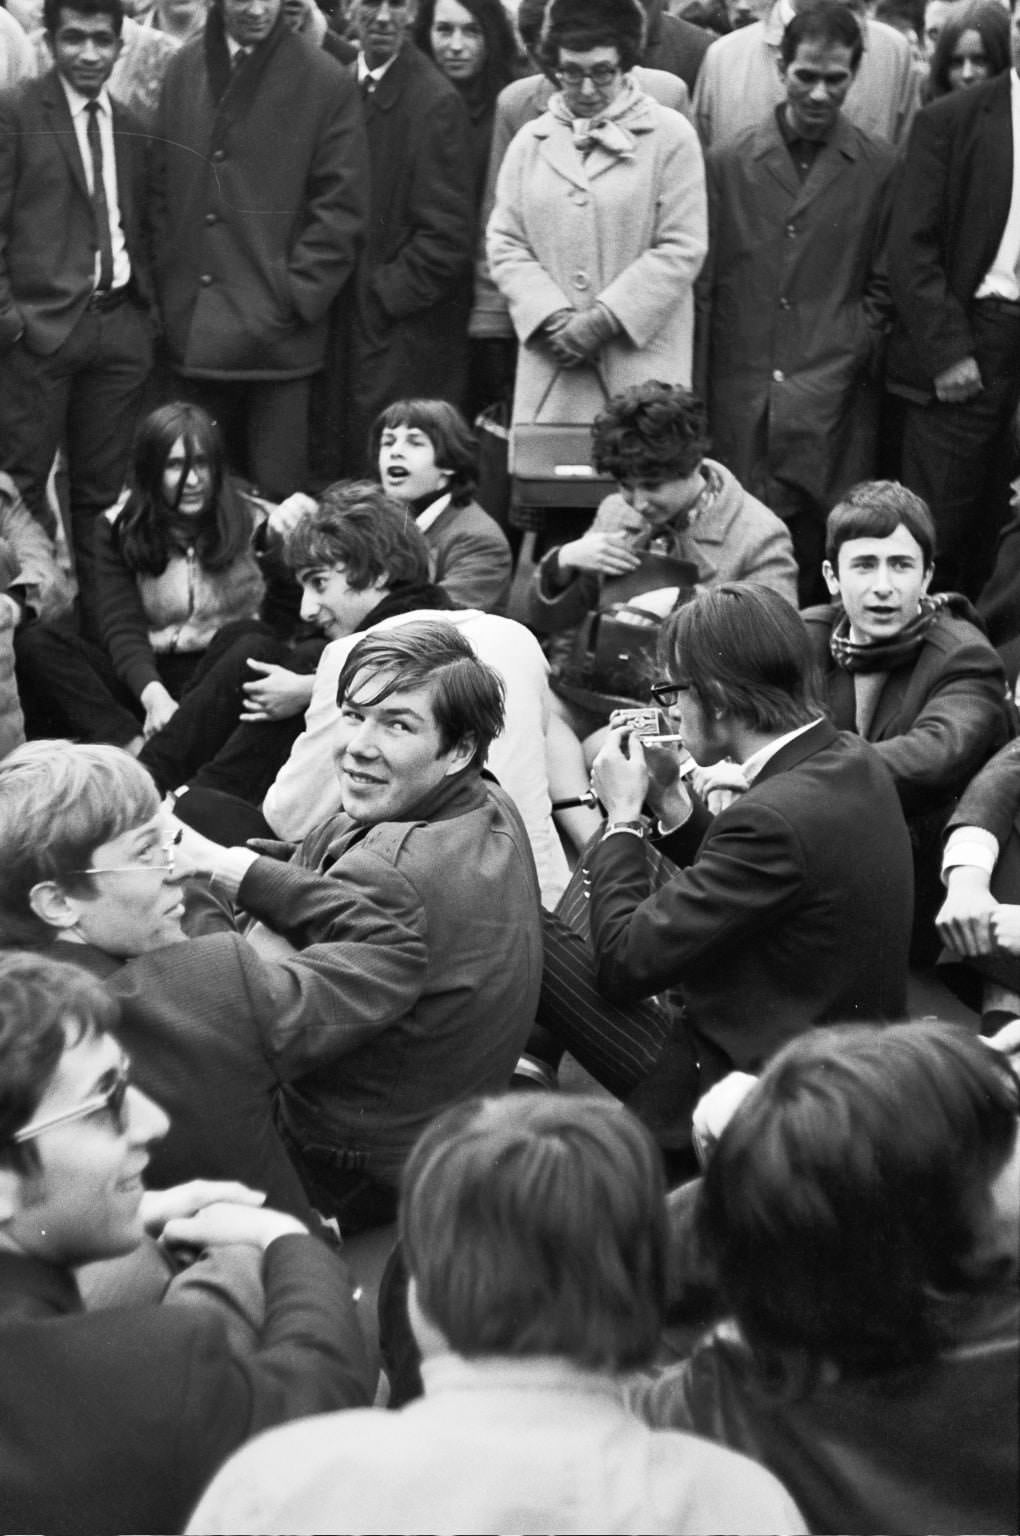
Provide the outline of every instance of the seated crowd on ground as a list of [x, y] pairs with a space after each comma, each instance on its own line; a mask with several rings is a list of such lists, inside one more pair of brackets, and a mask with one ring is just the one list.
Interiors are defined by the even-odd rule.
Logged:
[[1020, 716], [1020, 0], [152, 0], [0, 0], [0, 1528], [53, 1533], [224, 1532], [1016, 1533], [1020, 1527]]

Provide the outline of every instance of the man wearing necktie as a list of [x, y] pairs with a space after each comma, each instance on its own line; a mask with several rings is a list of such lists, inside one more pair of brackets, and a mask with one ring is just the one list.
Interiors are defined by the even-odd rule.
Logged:
[[151, 290], [143, 215], [148, 141], [140, 124], [111, 99], [105, 86], [121, 48], [121, 0], [79, 0], [75, 7], [47, 0], [43, 18], [55, 68], [44, 76], [0, 97], [0, 465], [13, 475], [35, 517], [49, 526], [44, 488], [57, 448], [64, 441], [68, 459], [71, 537], [85, 625], [94, 624], [92, 534], [95, 518], [116, 501], [128, 466], [132, 438], [152, 360]]

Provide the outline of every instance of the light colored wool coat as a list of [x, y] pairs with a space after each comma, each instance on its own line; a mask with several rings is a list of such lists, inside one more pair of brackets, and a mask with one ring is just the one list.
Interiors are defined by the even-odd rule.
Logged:
[[610, 394], [651, 378], [690, 385], [693, 341], [693, 285], [707, 250], [707, 216], [703, 161], [696, 135], [687, 120], [638, 93], [633, 109], [618, 120], [634, 139], [633, 153], [617, 157], [598, 145], [583, 159], [568, 127], [547, 113], [523, 127], [508, 150], [497, 182], [496, 203], [487, 229], [487, 252], [492, 276], [506, 298], [520, 346], [513, 423], [533, 421], [541, 404], [541, 421], [590, 423], [603, 401], [603, 393], [593, 368], [559, 370], [549, 351], [534, 339], [541, 324], [564, 307], [583, 310], [601, 299], [623, 328], [600, 349], [600, 367]]

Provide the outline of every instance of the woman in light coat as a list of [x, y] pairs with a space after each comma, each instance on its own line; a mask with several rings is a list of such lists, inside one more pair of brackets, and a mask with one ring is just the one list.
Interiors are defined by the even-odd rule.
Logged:
[[487, 252], [493, 278], [507, 300], [520, 345], [513, 421], [589, 423], [609, 395], [652, 377], [690, 384], [693, 334], [692, 287], [707, 250], [707, 220], [703, 161], [696, 136], [688, 121], [645, 96], [629, 75], [641, 52], [644, 18], [636, 0], [551, 0], [542, 42], [542, 59], [559, 86], [543, 116], [525, 125], [506, 152], [487, 233]]

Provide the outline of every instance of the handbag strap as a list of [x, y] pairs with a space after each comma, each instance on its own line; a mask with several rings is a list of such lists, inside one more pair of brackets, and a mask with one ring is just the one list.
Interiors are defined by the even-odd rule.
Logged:
[[[551, 376], [534, 413], [531, 424], [538, 424], [538, 419], [563, 369], [561, 365], [557, 365]], [[599, 383], [606, 401], [610, 400], [610, 390], [602, 368], [598, 361], [593, 360], [590, 364], [582, 365], [591, 367], [594, 372]]]

